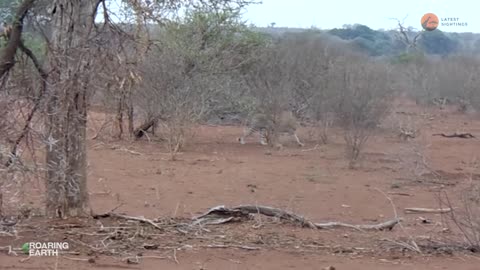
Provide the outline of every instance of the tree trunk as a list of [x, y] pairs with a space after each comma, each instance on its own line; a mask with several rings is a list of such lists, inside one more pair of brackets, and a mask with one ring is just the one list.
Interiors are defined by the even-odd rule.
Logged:
[[125, 106], [127, 114], [128, 120], [128, 128], [129, 138], [134, 138], [133, 133], [135, 129], [134, 126], [134, 112], [132, 94], [134, 82], [131, 79], [128, 83], [127, 93], [126, 91], [125, 96]]
[[53, 70], [50, 77], [48, 109], [48, 116], [46, 122], [47, 131], [46, 148], [47, 177], [46, 182], [47, 193], [46, 204], [46, 214], [50, 217], [61, 217], [59, 218], [89, 215], [89, 204], [87, 188], [86, 153], [86, 132], [90, 77], [92, 72], [90, 70], [95, 53], [88, 44], [93, 25], [93, 13], [97, 8], [95, 0], [57, 0], [52, 13], [53, 30], [50, 50], [48, 56], [49, 66]]
[[117, 137], [118, 139], [122, 139], [123, 133], [123, 125], [124, 119], [123, 121], [124, 103], [124, 96], [123, 89], [122, 92], [120, 94], [119, 99], [117, 105], [117, 114], [116, 116], [118, 128], [118, 132]]
[[131, 97], [130, 97], [128, 105], [128, 120], [129, 136], [132, 137], [133, 137], [133, 133], [135, 129], [134, 126], [134, 109], [132, 104]]

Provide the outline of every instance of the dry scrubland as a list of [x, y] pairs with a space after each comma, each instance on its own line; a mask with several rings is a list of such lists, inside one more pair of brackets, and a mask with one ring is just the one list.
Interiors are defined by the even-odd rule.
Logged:
[[[341, 131], [335, 128], [330, 132], [331, 142], [321, 145], [308, 127], [301, 127], [299, 135], [307, 144], [301, 149], [286, 137], [282, 151], [259, 145], [257, 138], [251, 138], [245, 146], [235, 140], [242, 132], [242, 127], [203, 125], [195, 128], [196, 142], [178, 153], [175, 162], [159, 141], [142, 140], [133, 142], [113, 140], [88, 140], [89, 192], [94, 213], [105, 213], [117, 207], [116, 212], [159, 221], [160, 231], [150, 225], [109, 218], [88, 221], [75, 219], [53, 221], [32, 217], [18, 228], [20, 238], [2, 236], [0, 246], [19, 245], [26, 241], [68, 239], [79, 255], [65, 255], [58, 259], [32, 258], [24, 263], [18, 261], [26, 256], [14, 257], [2, 254], [2, 269], [45, 269], [49, 267], [84, 269], [115, 269], [121, 268], [144, 269], [170, 268], [175, 269], [318, 269], [329, 266], [348, 269], [474, 269], [478, 259], [474, 253], [457, 248], [464, 244], [461, 232], [448, 215], [426, 213], [406, 214], [403, 209], [414, 207], [438, 209], [448, 207], [439, 200], [440, 192], [447, 192], [463, 223], [463, 204], [458, 200], [472, 184], [480, 180], [476, 150], [480, 145], [478, 139], [443, 138], [432, 134], [467, 130], [473, 134], [480, 134], [480, 122], [476, 116], [457, 113], [454, 109], [422, 108], [407, 100], [397, 100], [395, 108], [382, 124], [381, 130], [370, 139], [358, 167], [351, 169], [345, 157], [345, 142]], [[235, 206], [243, 204], [267, 205], [297, 213], [314, 222], [337, 221], [354, 224], [376, 224], [393, 218], [396, 212], [404, 221], [391, 231], [375, 232], [350, 229], [315, 230], [268, 217], [257, 217], [253, 220], [192, 228], [179, 226], [212, 207], [220, 204]], [[422, 122], [421, 134], [407, 142], [399, 138], [397, 130], [388, 129], [390, 120], [408, 116], [401, 112], [409, 112], [408, 118]], [[92, 111], [89, 115], [91, 138], [104, 119], [105, 113]], [[125, 264], [125, 260], [139, 253], [143, 255], [139, 265]], [[104, 226], [125, 226], [129, 229], [100, 230], [100, 223]], [[101, 255], [111, 249], [116, 249], [114, 257]], [[94, 258], [95, 262], [87, 262], [87, 258]]]
[[[401, 24], [393, 31], [376, 31], [360, 25], [325, 31], [314, 29], [280, 34], [273, 25], [263, 32], [242, 23], [240, 12], [249, 0], [183, 1], [124, 1], [125, 23], [117, 24], [109, 19], [115, 15], [102, 0], [21, 1], [16, 5], [0, 0], [8, 8], [0, 9], [0, 16], [17, 18], [3, 28], [0, 73], [0, 269], [398, 269], [477, 269], [480, 249], [480, 174], [478, 156], [480, 129], [479, 44], [474, 35], [464, 35], [460, 45], [460, 36], [433, 32], [417, 32]], [[68, 241], [72, 249], [54, 258], [26, 257], [18, 248], [27, 241]], [[244, 146], [238, 142], [244, 125], [255, 112], [264, 114], [268, 146], [259, 145], [257, 137], [250, 137]], [[292, 138], [279, 136], [279, 116], [289, 110], [298, 120], [298, 134], [305, 147], [298, 147]], [[103, 23], [94, 23], [95, 16], [102, 17]], [[182, 10], [185, 17], [175, 17]]]

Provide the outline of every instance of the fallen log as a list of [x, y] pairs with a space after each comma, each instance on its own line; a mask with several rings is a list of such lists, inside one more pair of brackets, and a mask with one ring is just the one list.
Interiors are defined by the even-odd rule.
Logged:
[[148, 130], [154, 126], [157, 120], [158, 119], [153, 119], [146, 122], [139, 127], [135, 130], [134, 130], [133, 134], [137, 140], [143, 137]]
[[204, 214], [194, 218], [193, 224], [196, 225], [200, 224], [205, 225], [217, 225], [233, 221], [246, 220], [253, 218], [253, 215], [258, 214], [271, 217], [275, 217], [280, 219], [289, 221], [302, 226], [314, 229], [323, 229], [346, 228], [354, 229], [362, 231], [363, 230], [392, 230], [401, 220], [399, 217], [379, 224], [363, 224], [357, 225], [338, 222], [315, 223], [299, 215], [281, 209], [265, 206], [247, 205], [237, 206], [238, 207], [229, 208], [222, 206], [217, 206], [210, 209]]
[[441, 136], [447, 138], [458, 138], [467, 139], [476, 138], [475, 136], [470, 133], [457, 133], [451, 134], [437, 133], [439, 134], [434, 134], [431, 136]]

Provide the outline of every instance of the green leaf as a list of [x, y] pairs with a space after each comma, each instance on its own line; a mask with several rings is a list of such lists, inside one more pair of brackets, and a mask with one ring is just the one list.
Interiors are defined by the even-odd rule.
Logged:
[[29, 252], [29, 243], [25, 243], [21, 246], [23, 247], [21, 248], [24, 253], [28, 254]]

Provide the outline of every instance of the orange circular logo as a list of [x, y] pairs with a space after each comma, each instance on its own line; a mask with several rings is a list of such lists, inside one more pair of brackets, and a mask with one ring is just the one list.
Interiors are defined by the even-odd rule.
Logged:
[[438, 27], [439, 21], [438, 17], [435, 14], [431, 13], [427, 13], [421, 17], [421, 24], [423, 28], [424, 29], [428, 31], [432, 31], [436, 29]]

